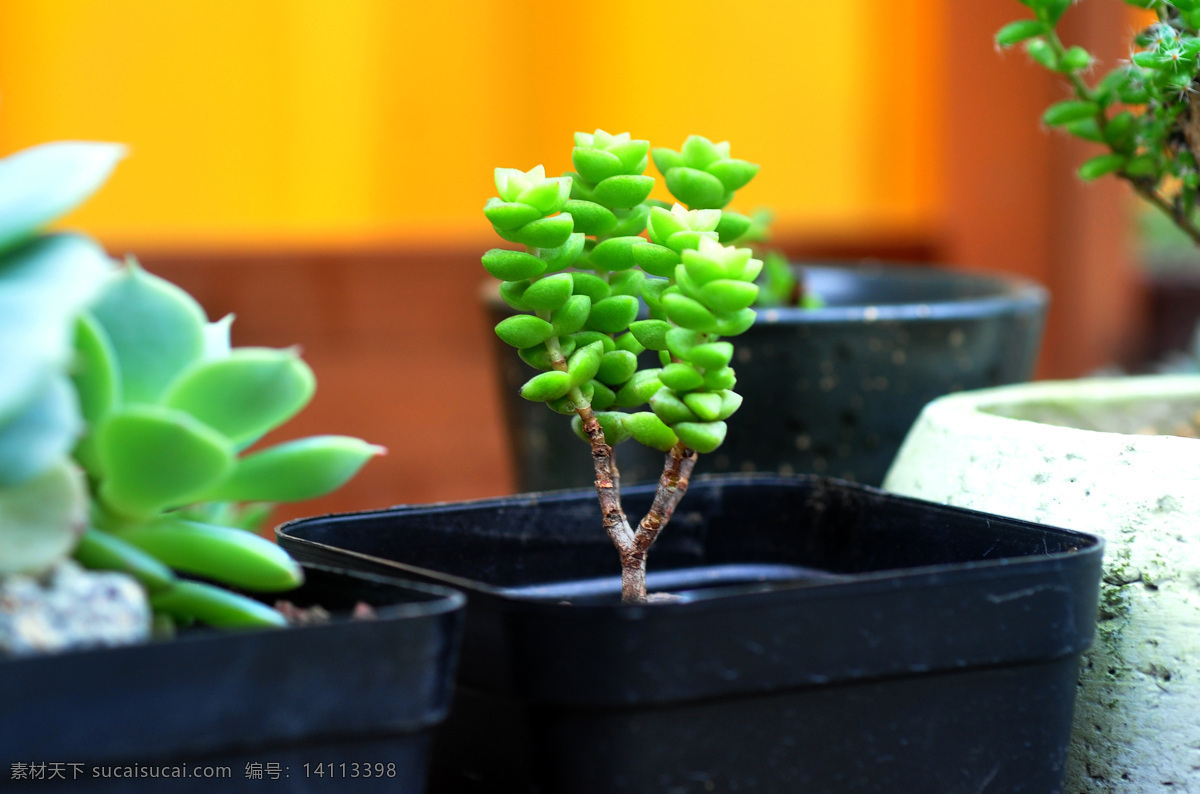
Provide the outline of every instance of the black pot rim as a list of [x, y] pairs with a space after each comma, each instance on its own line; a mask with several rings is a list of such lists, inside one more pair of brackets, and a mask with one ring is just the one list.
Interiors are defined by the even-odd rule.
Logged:
[[[522, 604], [522, 609], [559, 615], [564, 609], [584, 620], [641, 620], [668, 613], [718, 611], [743, 608], [756, 600], [786, 598], [797, 601], [816, 601], [892, 590], [902, 581], [906, 588], [941, 587], [968, 579], [975, 581], [1013, 576], [1014, 569], [1033, 575], [1061, 567], [1067, 558], [1102, 557], [1105, 545], [1103, 538], [1072, 530], [1036, 525], [1045, 532], [1080, 539], [1076, 550], [1019, 557], [917, 566], [861, 573], [843, 579], [812, 581], [779, 581], [767, 587], [735, 585], [715, 586], [703, 597], [681, 603], [668, 602], [633, 605], [575, 604], [567, 607], [471, 579], [329, 545], [297, 536], [291, 531], [309, 522], [350, 521], [391, 513], [455, 511], [474, 508], [491, 509], [500, 499], [515, 507], [540, 502], [569, 501], [594, 492], [590, 487], [522, 494], [423, 504], [407, 504], [368, 510], [294, 519], [276, 527], [277, 541], [303, 546], [317, 553], [326, 552], [332, 559], [348, 557], [396, 571], [396, 578], [415, 576], [434, 580], [476, 595]], [[708, 474], [695, 477], [693, 483], [749, 485], [775, 485], [805, 481], [862, 489], [891, 498], [924, 503], [931, 512], [989, 514], [892, 494], [873, 487], [816, 475]], [[630, 493], [652, 492], [656, 485], [649, 483], [630, 486], [623, 490]]]

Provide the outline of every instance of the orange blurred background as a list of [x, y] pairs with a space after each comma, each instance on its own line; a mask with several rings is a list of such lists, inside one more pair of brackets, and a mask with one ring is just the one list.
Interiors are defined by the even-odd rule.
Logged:
[[[990, 39], [1001, 24], [1028, 14], [1016, 0], [832, 0], [565, 4], [538, 0], [446, 0], [434, 4], [381, 0], [178, 0], [6, 0], [0, 7], [0, 153], [59, 138], [127, 142], [131, 153], [102, 193], [65, 222], [99, 237], [114, 255], [135, 252], [147, 267], [193, 291], [213, 317], [233, 311], [235, 344], [303, 345], [321, 383], [317, 399], [282, 435], [350, 432], [392, 450], [339, 495], [284, 510], [281, 515], [500, 494], [511, 489], [488, 348], [490, 333], [478, 305], [479, 253], [494, 242], [480, 209], [492, 192], [493, 166], [569, 168], [571, 132], [601, 127], [676, 148], [690, 132], [733, 142], [733, 155], [763, 164], [761, 174], [739, 197], [737, 209], [774, 208], [777, 240], [793, 257], [875, 257], [927, 261], [1030, 275], [1051, 287], [1054, 302], [1040, 376], [1073, 376], [1126, 357], [1137, 347], [1142, 298], [1124, 243], [1129, 197], [1116, 182], [1082, 187], [1072, 174], [1090, 148], [1047, 133], [1037, 121], [1043, 108], [1066, 92], [1019, 51], [997, 55]], [[1108, 65], [1126, 54], [1131, 21], [1118, 4], [1090, 2], [1073, 7], [1063, 25], [1064, 38], [1087, 45]]]

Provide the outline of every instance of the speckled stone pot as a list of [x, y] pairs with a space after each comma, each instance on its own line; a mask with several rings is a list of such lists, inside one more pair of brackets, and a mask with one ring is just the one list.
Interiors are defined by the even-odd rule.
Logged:
[[[736, 341], [737, 391], [745, 397], [744, 407], [730, 419], [727, 439], [716, 453], [702, 457], [697, 472], [815, 473], [878, 486], [913, 420], [928, 401], [950, 392], [1018, 382], [1030, 378], [1040, 344], [1047, 301], [1046, 290], [1029, 281], [1013, 277], [913, 266], [865, 264], [848, 266], [804, 266], [803, 273], [809, 289], [828, 304], [821, 309], [760, 309], [757, 323]], [[591, 459], [561, 416], [519, 398], [518, 389], [534, 372], [497, 339], [497, 354], [519, 491], [535, 491], [585, 486], [592, 482]], [[662, 456], [630, 442], [617, 448], [623, 482], [644, 482], [656, 479], [662, 466]], [[491, 303], [495, 322], [509, 311], [497, 299]]]
[[1097, 643], [1084, 657], [1065, 791], [1074, 794], [1200, 792], [1200, 439], [1168, 435], [1145, 435], [1141, 432], [1195, 434], [1200, 410], [1200, 377], [1192, 375], [1034, 383], [948, 396], [928, 405], [912, 429], [883, 485], [890, 492], [1098, 534], [1107, 540]]

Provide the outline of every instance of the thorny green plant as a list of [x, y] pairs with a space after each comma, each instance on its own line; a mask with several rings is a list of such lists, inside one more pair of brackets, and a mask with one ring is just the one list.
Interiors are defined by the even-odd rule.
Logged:
[[290, 589], [302, 581], [302, 571], [278, 546], [252, 532], [269, 503], [313, 498], [340, 487], [382, 449], [350, 437], [316, 436], [252, 451], [246, 449], [304, 407], [316, 389], [314, 375], [295, 350], [230, 347], [231, 316], [211, 323], [191, 295], [133, 263], [117, 269], [96, 243], [80, 235], [40, 233], [45, 224], [77, 205], [99, 188], [123, 154], [121, 147], [91, 143], [59, 143], [37, 147], [0, 160], [0, 373], [0, 526], [0, 574], [39, 573], [70, 554], [87, 567], [131, 573], [144, 586], [160, 622], [235, 626], [284, 624], [281, 613], [223, 587], [264, 593]]
[[[627, 603], [646, 601], [646, 555], [684, 495], [698, 456], [718, 449], [726, 434], [726, 421], [742, 404], [732, 366], [733, 344], [720, 338], [740, 335], [752, 325], [762, 263], [747, 249], [732, 245], [752, 229], [752, 219], [724, 209], [758, 171], [758, 165], [730, 157], [729, 145], [690, 135], [679, 151], [650, 147], [649, 141], [599, 131], [576, 134], [572, 158], [576, 171], [548, 178], [540, 165], [526, 172], [499, 167], [494, 174], [498, 196], [489, 200], [483, 211], [501, 238], [526, 246], [524, 251], [495, 248], [482, 255], [483, 266], [501, 282], [500, 294], [518, 313], [499, 322], [495, 333], [538, 371], [521, 389], [521, 396], [571, 416], [576, 432], [590, 444], [604, 528], [616, 547], [622, 566], [622, 600]], [[651, 508], [634, 529], [621, 507], [619, 474], [612, 446], [630, 438], [666, 454]], [[643, 173], [652, 158], [676, 204], [648, 199], [656, 181]], [[658, 367], [640, 369], [638, 356], [646, 350], [657, 351]], [[644, 303], [649, 318], [637, 319]]]
[[1200, 245], [1200, 226], [1197, 221], [1196, 198], [1200, 183], [1197, 154], [1200, 150], [1200, 101], [1195, 84], [1200, 67], [1200, 0], [1123, 0], [1129, 5], [1153, 11], [1158, 20], [1134, 36], [1130, 58], [1096, 80], [1090, 77], [1096, 59], [1082, 47], [1064, 45], [1055, 28], [1071, 4], [1071, 0], [1019, 0], [1033, 11], [1035, 17], [1010, 23], [997, 32], [996, 43], [1004, 49], [1022, 43], [1032, 59], [1067, 79], [1073, 96], [1048, 108], [1042, 116], [1043, 123], [1105, 147], [1107, 151], [1088, 160], [1078, 170], [1085, 181], [1111, 173], [1127, 181], [1142, 198], [1164, 213], [1196, 243]]

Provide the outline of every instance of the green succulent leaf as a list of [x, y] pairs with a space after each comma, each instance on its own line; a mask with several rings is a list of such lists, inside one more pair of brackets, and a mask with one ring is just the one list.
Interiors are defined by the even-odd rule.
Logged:
[[88, 513], [88, 498], [87, 485], [81, 472], [66, 459], [62, 459], [33, 479], [14, 486], [0, 487], [0, 570], [0, 576], [17, 573], [38, 574], [69, 554], [86, 525]]
[[721, 209], [725, 204], [726, 189], [718, 178], [704, 171], [688, 167], [672, 168], [666, 173], [665, 178], [668, 189], [675, 198], [690, 209]]
[[681, 442], [698, 453], [705, 454], [715, 451], [724, 440], [727, 432], [727, 427], [724, 421], [711, 421], [707, 422], [682, 422], [673, 426], [673, 428]]
[[33, 479], [66, 457], [74, 445], [81, 430], [78, 400], [69, 380], [63, 375], [54, 375], [21, 410], [0, 425], [0, 488], [11, 486]]
[[618, 220], [615, 214], [605, 206], [592, 201], [569, 200], [564, 207], [564, 211], [570, 213], [574, 220], [575, 231], [588, 235], [603, 236], [610, 234], [617, 225]]
[[592, 251], [590, 255], [591, 262], [597, 267], [610, 271], [625, 270], [632, 267], [636, 264], [632, 250], [637, 245], [646, 243], [641, 237], [614, 237], [599, 242]]
[[703, 169], [715, 177], [723, 184], [725, 191], [735, 191], [742, 188], [752, 180], [758, 173], [760, 166], [743, 160], [726, 158], [715, 161]]
[[632, 353], [636, 357], [646, 350], [647, 348], [638, 341], [635, 335], [630, 332], [627, 332], [615, 338], [617, 349]]
[[564, 212], [557, 215], [533, 221], [515, 230], [498, 230], [499, 235], [509, 241], [523, 244], [535, 248], [556, 248], [564, 244], [574, 231], [573, 219], [569, 213]]
[[634, 407], [647, 403], [652, 397], [663, 385], [658, 378], [659, 369], [638, 370], [617, 392], [615, 405], [619, 407]]
[[679, 394], [696, 389], [703, 385], [703, 375], [688, 363], [676, 362], [663, 367], [658, 379], [669, 389]]
[[623, 173], [625, 168], [620, 158], [615, 154], [595, 148], [576, 147], [572, 152], [572, 161], [577, 171], [588, 183], [595, 185], [610, 177], [616, 176]]
[[747, 308], [730, 315], [718, 318], [716, 332], [721, 336], [737, 336], [748, 330], [756, 322], [757, 314], [753, 309]]
[[624, 425], [630, 436], [640, 444], [664, 452], [669, 451], [679, 440], [675, 432], [653, 413], [649, 412], [640, 412], [626, 415]]
[[548, 266], [541, 258], [525, 252], [505, 249], [492, 249], [484, 254], [481, 261], [486, 270], [495, 277], [503, 281], [517, 281], [542, 275]]
[[54, 371], [61, 371], [72, 356], [76, 317], [103, 287], [112, 270], [112, 264], [99, 246], [86, 238], [74, 235], [52, 235], [39, 238], [8, 252], [0, 261], [0, 360], [3, 364], [0, 379], [0, 423], [24, 405]]
[[590, 331], [579, 331], [572, 334], [569, 338], [574, 341], [577, 347], [582, 347], [593, 344], [597, 342], [601, 343], [604, 353], [610, 352], [616, 349], [616, 345], [613, 337], [606, 333]]
[[641, 345], [648, 349], [655, 350], [667, 350], [666, 335], [671, 329], [671, 324], [663, 320], [652, 319], [636, 321], [630, 324], [629, 329]]
[[662, 277], [670, 277], [674, 272], [675, 266], [681, 261], [679, 255], [673, 250], [667, 247], [643, 241], [632, 246], [632, 253], [635, 264], [651, 275]]
[[485, 204], [484, 213], [491, 224], [498, 230], [509, 231], [517, 229], [544, 216], [538, 208], [528, 204], [512, 202], [505, 202], [497, 198], [492, 198]]
[[311, 400], [316, 388], [315, 376], [296, 351], [249, 347], [236, 349], [227, 358], [199, 362], [182, 373], [163, 395], [162, 405], [188, 413], [238, 444], [254, 439], [283, 423], [300, 411]]
[[718, 240], [723, 244], [732, 244], [744, 236], [753, 226], [753, 219], [741, 214], [728, 211], [722, 211], [720, 220], [715, 230], [718, 236]]
[[615, 350], [604, 354], [600, 360], [597, 372], [594, 377], [604, 384], [612, 386], [618, 386], [629, 380], [637, 369], [637, 358], [634, 353], [624, 350]]
[[523, 300], [524, 293], [530, 285], [530, 281], [526, 279], [521, 280], [505, 281], [500, 284], [499, 293], [503, 301], [517, 311], [530, 312], [534, 311], [532, 307]]
[[599, 369], [604, 353], [604, 345], [600, 342], [595, 342], [576, 349], [568, 361], [567, 370], [572, 386], [581, 386], [595, 377]]
[[1090, 159], [1080, 166], [1078, 172], [1080, 177], [1086, 181], [1090, 181], [1119, 170], [1127, 163], [1128, 157], [1122, 154], [1111, 153], [1097, 156]]
[[601, 204], [611, 209], [630, 209], [646, 200], [654, 186], [654, 178], [641, 175], [619, 175], [610, 177], [597, 184], [593, 192], [596, 201]]
[[91, 142], [56, 142], [37, 146], [18, 152], [0, 160], [0, 252], [26, 239], [39, 229], [82, 203], [104, 184], [117, 164], [125, 155], [125, 147], [114, 144]]
[[517, 196], [517, 202], [534, 207], [543, 215], [548, 215], [559, 212], [563, 207], [570, 195], [571, 181], [570, 177], [560, 177], [547, 179], [524, 190]]
[[577, 272], [571, 272], [574, 285], [572, 294], [588, 296], [592, 304], [611, 296], [611, 288], [605, 280], [591, 273]]
[[693, 363], [705, 369], [719, 369], [729, 365], [733, 355], [734, 349], [731, 343], [723, 341], [695, 345], [687, 352], [687, 359]]
[[704, 332], [709, 332], [717, 330], [717, 320], [713, 313], [699, 302], [681, 294], [665, 294], [662, 299], [662, 305], [669, 319], [677, 325], [687, 329]]
[[735, 372], [732, 367], [723, 367], [723, 368], [707, 371], [704, 376], [704, 388], [710, 391], [720, 391], [732, 389], [736, 382], [736, 377]]
[[567, 372], [552, 370], [535, 376], [525, 383], [520, 390], [520, 396], [527, 400], [541, 402], [561, 398], [567, 395], [573, 385], [571, 376]]
[[180, 580], [167, 589], [150, 595], [151, 606], [156, 613], [168, 615], [181, 622], [197, 622], [219, 628], [258, 628], [283, 627], [287, 625], [287, 620], [281, 613], [257, 601], [221, 588], [199, 582]]
[[172, 570], [159, 560], [137, 547], [109, 533], [90, 527], [83, 534], [74, 551], [74, 557], [81, 565], [92, 570], [115, 571], [133, 576], [151, 593], [161, 592], [178, 580]]
[[121, 378], [121, 392], [125, 403], [156, 403], [170, 383], [189, 365], [203, 356], [207, 319], [201, 306], [182, 289], [145, 271], [132, 259], [128, 265], [110, 284], [90, 310], [105, 332], [115, 353]]
[[716, 392], [720, 395], [721, 401], [721, 407], [716, 419], [721, 420], [726, 419], [739, 409], [743, 401], [742, 396], [730, 390], [726, 389]]
[[[587, 322], [593, 305], [592, 300], [585, 294], [573, 294], [562, 307], [551, 314], [551, 333], [560, 337], [570, 335], [582, 329]], [[549, 335], [537, 341], [544, 341]], [[530, 345], [521, 345], [525, 347]]]
[[166, 508], [187, 504], [231, 472], [234, 461], [233, 444], [229, 439], [186, 412], [155, 405], [133, 405], [111, 415], [96, 431], [96, 450], [104, 476], [99, 489], [100, 498], [115, 513], [131, 518], [147, 518]]
[[571, 274], [565, 273], [559, 273], [537, 280], [523, 293], [522, 300], [532, 308], [541, 311], [550, 311], [560, 308], [572, 296], [574, 281]]
[[615, 295], [593, 304], [587, 323], [589, 328], [606, 333], [616, 333], [626, 330], [637, 315], [639, 307], [637, 299], [628, 295]]
[[702, 422], [715, 421], [721, 418], [722, 399], [720, 394], [712, 392], [693, 392], [682, 395], [682, 400]]
[[[506, 318], [498, 323], [495, 328], [495, 332], [500, 339], [511, 346], [519, 348], [528, 348], [542, 343], [555, 334], [555, 328], [551, 323], [531, 315], [518, 315]], [[564, 309], [572, 303], [569, 299]]]
[[1043, 122], [1049, 126], [1056, 126], [1096, 116], [1100, 111], [1099, 105], [1095, 102], [1083, 100], [1066, 100], [1053, 105], [1046, 110], [1042, 118]]
[[754, 303], [758, 293], [757, 285], [744, 281], [729, 279], [716, 279], [700, 287], [698, 297], [703, 304], [716, 312], [723, 313], [737, 312], [747, 308]]
[[995, 43], [1001, 47], [1009, 47], [1026, 40], [1047, 33], [1049, 29], [1045, 23], [1038, 20], [1028, 19], [1023, 19], [1007, 24], [998, 31], [995, 37]]
[[291, 589], [303, 583], [303, 572], [281, 547], [259, 536], [241, 529], [168, 517], [126, 528], [114, 533], [118, 539], [143, 551], [176, 571], [194, 575], [243, 589], [268, 592]]

